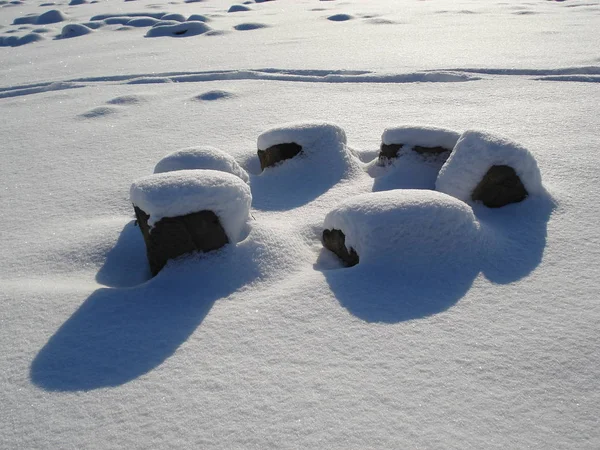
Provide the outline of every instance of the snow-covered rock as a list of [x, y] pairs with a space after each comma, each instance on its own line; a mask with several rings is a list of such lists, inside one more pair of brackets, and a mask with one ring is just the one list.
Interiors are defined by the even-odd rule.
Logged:
[[259, 135], [257, 144], [259, 151], [265, 151], [274, 146], [283, 144], [294, 143], [298, 145], [302, 148], [300, 158], [304, 158], [311, 164], [332, 164], [337, 165], [346, 163], [349, 156], [346, 145], [346, 135], [343, 129], [336, 125], [324, 123], [309, 123], [286, 124], [269, 130]]
[[437, 147], [442, 147], [452, 151], [461, 134], [452, 130], [430, 126], [401, 125], [403, 126], [392, 127], [386, 128], [382, 135], [382, 143], [387, 145], [396, 144], [402, 144], [406, 146]]
[[363, 194], [345, 200], [327, 214], [324, 223], [325, 230], [341, 230], [345, 236], [345, 245], [349, 252], [356, 251], [361, 263], [395, 261], [409, 261], [412, 267], [426, 266], [429, 262], [443, 258], [451, 258], [453, 253], [478, 246], [479, 236], [479, 225], [470, 207], [464, 203], [448, 195], [433, 191], [407, 189]]
[[183, 170], [206, 169], [226, 172], [237, 176], [247, 183], [249, 178], [247, 173], [237, 162], [232, 156], [214, 147], [208, 146], [199, 146], [178, 150], [166, 156], [158, 162], [154, 169], [155, 174], [167, 172]]
[[507, 166], [513, 168], [529, 195], [538, 195], [544, 192], [542, 184], [541, 174], [534, 156], [524, 147], [507, 139], [487, 133], [478, 131], [466, 131], [460, 138], [449, 158], [441, 169], [436, 182], [436, 190], [450, 195], [468, 203], [473, 203], [472, 193], [493, 166]]
[[150, 216], [148, 223], [151, 227], [165, 217], [177, 217], [205, 210], [213, 211], [219, 219], [230, 241], [235, 243], [239, 240], [248, 218], [252, 197], [249, 186], [237, 176], [224, 172], [212, 170], [183, 170], [156, 174], [139, 179], [132, 184], [130, 191], [130, 199], [133, 204]]

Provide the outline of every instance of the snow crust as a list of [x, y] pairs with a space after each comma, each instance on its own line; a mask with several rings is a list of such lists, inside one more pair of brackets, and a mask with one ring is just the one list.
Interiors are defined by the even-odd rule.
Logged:
[[409, 261], [412, 267], [430, 264], [441, 257], [466, 248], [477, 248], [479, 244], [478, 223], [470, 207], [464, 203], [446, 194], [427, 190], [395, 190], [359, 195], [345, 200], [326, 215], [323, 228], [341, 230], [345, 236], [346, 247], [355, 249], [362, 263], [390, 261], [395, 264], [404, 260]]
[[442, 147], [452, 151], [461, 134], [452, 130], [431, 126], [405, 125], [401, 126], [386, 128], [382, 135], [382, 142], [387, 145], [394, 144], [404, 144], [405, 146]]
[[237, 176], [224, 172], [212, 170], [182, 170], [151, 175], [139, 179], [132, 184], [130, 191], [131, 202], [149, 215], [149, 225], [152, 226], [165, 217], [175, 217], [205, 210], [213, 211], [219, 218], [228, 237], [231, 242], [238, 242], [248, 218], [252, 197], [249, 186]]
[[460, 138], [449, 158], [441, 169], [436, 182], [436, 190], [453, 196], [467, 203], [472, 203], [471, 196], [472, 192], [490, 168], [495, 165], [506, 165], [513, 168], [521, 180], [529, 195], [539, 195], [544, 192], [540, 170], [534, 156], [524, 147], [506, 138], [480, 131], [466, 131]]
[[155, 174], [167, 172], [183, 170], [206, 169], [225, 172], [238, 176], [245, 182], [249, 182], [249, 177], [247, 173], [237, 162], [231, 155], [211, 146], [199, 146], [182, 149], [174, 152], [161, 159], [156, 165], [154, 169]]

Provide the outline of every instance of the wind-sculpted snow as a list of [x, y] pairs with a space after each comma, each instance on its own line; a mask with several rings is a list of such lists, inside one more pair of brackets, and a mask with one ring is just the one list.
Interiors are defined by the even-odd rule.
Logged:
[[[436, 83], [447, 83], [477, 81], [481, 77], [455, 72], [419, 72], [411, 73], [387, 74], [365, 71], [322, 70], [300, 70], [278, 69], [269, 68], [254, 70], [229, 70], [194, 72], [177, 72], [119, 75], [110, 75], [99, 77], [79, 78], [59, 83], [36, 83], [35, 86], [48, 85], [54, 84], [55, 90], [62, 86], [68, 87], [75, 83], [80, 87], [84, 87], [99, 83], [111, 83], [120, 82], [125, 84], [182, 83], [197, 83], [224, 80], [285, 81], [290, 82], [313, 83], [387, 83], [391, 84], [427, 82]], [[154, 27], [147, 32], [155, 36], [188, 36], [194, 34], [208, 34], [212, 32], [204, 33], [211, 28], [200, 22], [185, 22], [163, 27]], [[38, 92], [25, 86], [0, 87], [0, 97], [9, 97]]]

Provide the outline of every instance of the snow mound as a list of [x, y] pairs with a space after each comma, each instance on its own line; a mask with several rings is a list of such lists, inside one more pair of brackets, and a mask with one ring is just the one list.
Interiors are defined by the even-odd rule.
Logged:
[[163, 20], [167, 20], [181, 22], [185, 22], [186, 20], [185, 16], [181, 15], [183, 14], [173, 13], [172, 13], [164, 15], [161, 19]]
[[354, 16], [353, 16], [349, 14], [345, 14], [341, 13], [342, 14], [337, 14], [327, 17], [328, 20], [338, 22], [346, 21], [354, 19]]
[[252, 197], [249, 186], [237, 176], [224, 172], [212, 170], [183, 170], [156, 174], [141, 178], [133, 183], [130, 190], [130, 198], [132, 203], [150, 216], [148, 223], [151, 227], [164, 217], [177, 217], [205, 210], [213, 211], [218, 217], [228, 237], [231, 242], [238, 242], [248, 218]]
[[194, 22], [185, 22], [181, 23], [177, 22], [172, 25], [165, 25], [155, 26], [146, 33], [146, 37], [163, 37], [167, 36], [174, 37], [185, 37], [203, 34], [211, 30], [211, 27], [202, 22], [192, 21]]
[[239, 31], [249, 31], [264, 28], [268, 28], [268, 25], [267, 25], [263, 23], [254, 22], [250, 23], [244, 23], [233, 26], [235, 27], [233, 28]]
[[155, 25], [160, 22], [161, 22], [161, 20], [149, 17], [141, 17], [137, 18], [134, 18], [129, 20], [125, 23], [127, 26], [140, 27], [151, 27]]
[[401, 126], [386, 128], [382, 135], [382, 143], [386, 145], [397, 144], [404, 144], [404, 146], [441, 147], [451, 150], [453, 149], [460, 136], [458, 132], [451, 130], [436, 127], [424, 126], [403, 125]]
[[61, 33], [57, 38], [63, 39], [77, 37], [85, 35], [93, 32], [93, 30], [84, 25], [80, 24], [70, 24], [63, 27]]
[[250, 11], [251, 9], [250, 7], [243, 5], [232, 5], [229, 9], [228, 11], [229, 13], [238, 12]]
[[0, 36], [0, 47], [16, 47], [39, 41], [44, 40], [44, 38], [38, 34], [34, 32], [35, 33], [30, 33], [20, 37], [14, 36], [6, 36], [4, 37]]
[[187, 21], [192, 21], [209, 22], [212, 20], [203, 15], [199, 14], [193, 14], [188, 17]]
[[36, 24], [41, 25], [56, 23], [64, 21], [67, 17], [60, 11], [56, 10], [50, 10], [40, 15], [35, 22]]
[[260, 175], [253, 178], [251, 182], [256, 207], [260, 209], [290, 209], [305, 204], [321, 195], [341, 180], [364, 174], [359, 162], [354, 158], [347, 148], [345, 131], [336, 125], [320, 122], [303, 122], [285, 124], [271, 129], [259, 135], [257, 145], [259, 150], [265, 150], [277, 144], [295, 143], [302, 147], [300, 153], [271, 167], [266, 167]]
[[452, 258], [452, 255], [470, 248], [477, 248], [479, 239], [479, 225], [470, 207], [464, 203], [448, 195], [434, 191], [409, 189], [369, 193], [347, 199], [327, 214], [323, 228], [341, 230], [345, 236], [345, 244], [348, 250], [354, 249], [358, 253], [361, 263], [393, 261], [396, 265], [398, 260], [409, 262], [412, 268], [425, 266], [442, 258]]
[[468, 203], [472, 203], [471, 196], [472, 192], [492, 166], [499, 165], [505, 165], [513, 168], [523, 184], [529, 195], [538, 195], [544, 192], [539, 168], [533, 155], [525, 148], [518, 144], [507, 139], [483, 132], [475, 131], [466, 131], [460, 138], [450, 156], [442, 168], [436, 181], [436, 190], [450, 195]]
[[245, 182], [249, 181], [248, 175], [244, 169], [240, 167], [236, 160], [230, 155], [214, 147], [208, 146], [202, 146], [178, 150], [166, 156], [157, 163], [154, 170], [154, 174], [183, 170], [205, 169], [226, 172], [237, 176]]

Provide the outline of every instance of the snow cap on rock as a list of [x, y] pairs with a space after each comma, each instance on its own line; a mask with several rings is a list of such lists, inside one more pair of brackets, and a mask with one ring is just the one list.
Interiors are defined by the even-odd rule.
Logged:
[[359, 195], [345, 200], [326, 215], [323, 228], [341, 230], [345, 236], [345, 243], [348, 250], [352, 248], [358, 253], [361, 263], [393, 261], [397, 264], [398, 260], [407, 262], [413, 267], [420, 267], [440, 258], [452, 259], [452, 254], [478, 248], [479, 226], [471, 208], [467, 204], [445, 194], [428, 190], [400, 189]]
[[390, 127], [385, 129], [382, 135], [382, 143], [386, 145], [397, 144], [403, 144], [406, 146], [441, 147], [452, 150], [461, 135], [458, 132], [442, 128], [427, 126], [402, 125], [395, 127]]
[[206, 169], [226, 172], [237, 176], [247, 183], [249, 178], [247, 173], [237, 162], [232, 156], [214, 147], [208, 146], [199, 146], [182, 149], [174, 152], [166, 156], [159, 161], [154, 169], [154, 174], [183, 170]]
[[441, 170], [436, 181], [436, 190], [447, 194], [472, 204], [471, 196], [473, 191], [491, 167], [497, 165], [505, 165], [513, 168], [523, 184], [529, 195], [539, 195], [544, 191], [541, 178], [541, 174], [534, 156], [524, 147], [507, 139], [483, 132], [477, 131], [467, 131], [462, 134], [453, 151]]
[[183, 170], [150, 175], [137, 180], [132, 185], [130, 191], [131, 202], [151, 217], [148, 222], [151, 227], [164, 217], [177, 217], [209, 209], [217, 215], [228, 237], [231, 242], [238, 242], [249, 215], [252, 198], [249, 186], [237, 176], [225, 172], [212, 170]]

